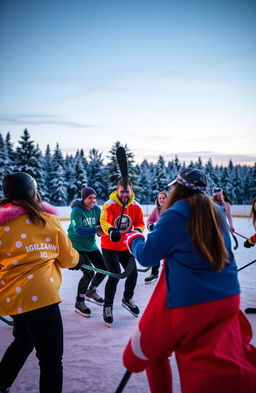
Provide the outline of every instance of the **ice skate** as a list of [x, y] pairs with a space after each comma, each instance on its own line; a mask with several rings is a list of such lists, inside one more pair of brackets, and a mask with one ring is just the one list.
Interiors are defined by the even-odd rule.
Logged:
[[104, 301], [99, 295], [97, 292], [96, 288], [94, 289], [88, 289], [86, 293], [85, 300], [89, 301], [95, 304], [102, 306], [104, 305]]
[[145, 278], [144, 282], [146, 283], [144, 284], [149, 284], [154, 282], [158, 280], [158, 274], [150, 274], [149, 276]]
[[91, 311], [86, 305], [84, 301], [76, 301], [75, 306], [75, 311], [79, 314], [85, 317], [90, 317], [91, 313]]
[[103, 311], [103, 318], [105, 323], [107, 327], [110, 327], [113, 322], [113, 317], [112, 306], [104, 306]]
[[140, 311], [136, 304], [134, 303], [133, 299], [127, 299], [123, 298], [122, 301], [122, 306], [128, 310], [133, 316], [138, 317]]

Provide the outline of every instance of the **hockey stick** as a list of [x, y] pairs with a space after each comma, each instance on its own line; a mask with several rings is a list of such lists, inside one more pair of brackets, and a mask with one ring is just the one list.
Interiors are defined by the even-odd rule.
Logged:
[[234, 247], [233, 248], [235, 251], [237, 249], [239, 245], [238, 241], [236, 237], [232, 232], [231, 234], [235, 243]]
[[[121, 175], [123, 182], [123, 186], [125, 192], [127, 190], [128, 182], [128, 168], [126, 154], [125, 149], [121, 146], [117, 148], [116, 152], [116, 156]], [[121, 225], [125, 207], [125, 204], [123, 203], [122, 211], [120, 217], [117, 228], [118, 232], [120, 231], [120, 227]]]
[[247, 240], [247, 236], [246, 238], [245, 236], [240, 234], [236, 232], [234, 232], [235, 234]]
[[13, 321], [9, 320], [6, 318], [2, 316], [0, 316], [0, 320], [1, 320], [10, 326], [13, 326], [14, 325]]
[[123, 181], [124, 185], [124, 191], [126, 191], [128, 184], [128, 170], [127, 159], [125, 149], [121, 146], [117, 148], [116, 153], [117, 160]]
[[137, 271], [140, 272], [145, 272], [149, 271], [152, 267], [147, 267], [143, 269], [141, 269], [137, 268]]
[[251, 262], [236, 270], [239, 271], [240, 271], [247, 267], [256, 262], [256, 259]]
[[134, 269], [136, 265], [135, 260], [133, 257], [130, 257], [128, 264], [124, 271], [121, 273], [116, 273], [100, 269], [93, 266], [83, 264], [83, 265], [80, 266], [86, 269], [89, 270], [90, 270], [104, 274], [118, 279], [122, 279], [128, 277], [130, 274]]
[[130, 377], [132, 373], [130, 371], [126, 370], [126, 371], [116, 390], [115, 393], [119, 393], [123, 392], [123, 390]]

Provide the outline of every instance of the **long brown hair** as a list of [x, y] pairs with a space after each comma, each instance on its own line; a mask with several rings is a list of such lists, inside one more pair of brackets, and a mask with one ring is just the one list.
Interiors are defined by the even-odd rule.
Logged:
[[226, 248], [221, 230], [221, 228], [223, 221], [222, 217], [214, 203], [209, 196], [176, 183], [170, 193], [165, 206], [165, 210], [172, 206], [176, 202], [183, 199], [188, 200], [191, 208], [191, 212], [188, 223], [188, 226], [192, 234], [192, 242], [194, 250], [199, 249], [200, 251], [212, 267], [214, 271], [221, 271], [228, 262], [228, 252]]
[[254, 208], [254, 205], [256, 201], [256, 197], [253, 199], [251, 211], [250, 214], [251, 219], [252, 217], [252, 222], [255, 229], [256, 227], [256, 208]]
[[41, 199], [39, 194], [37, 194], [36, 197], [30, 197], [26, 199], [22, 200], [12, 200], [8, 198], [5, 197], [0, 200], [0, 206], [3, 206], [9, 203], [16, 206], [20, 206], [24, 208], [26, 211], [31, 221], [35, 224], [39, 225], [43, 228], [46, 224], [46, 221], [40, 213], [45, 210], [43, 207]]

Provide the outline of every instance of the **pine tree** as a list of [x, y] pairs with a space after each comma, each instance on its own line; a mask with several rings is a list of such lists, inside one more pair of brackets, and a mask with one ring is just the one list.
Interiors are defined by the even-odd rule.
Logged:
[[164, 191], [168, 188], [167, 186], [168, 182], [168, 178], [167, 171], [165, 164], [165, 160], [164, 160], [163, 156], [160, 155], [156, 164], [154, 174], [154, 180], [153, 187], [152, 192], [153, 190], [153, 196], [155, 200], [159, 192]]
[[10, 173], [14, 171], [15, 167], [16, 157], [16, 153], [15, 153], [13, 148], [13, 144], [11, 141], [11, 137], [10, 132], [7, 132], [5, 140], [6, 153], [8, 162], [6, 169], [6, 173]]
[[138, 173], [138, 179], [139, 189], [136, 194], [136, 198], [140, 203], [141, 204], [150, 204], [152, 199], [152, 194], [153, 194], [151, 186], [151, 174], [150, 167], [147, 161], [148, 160], [143, 160], [143, 161], [140, 166], [139, 164]]
[[41, 165], [41, 158], [42, 156], [38, 146], [35, 148], [34, 141], [30, 139], [30, 133], [25, 129], [21, 138], [18, 142], [20, 146], [17, 147], [16, 152], [16, 171], [20, 171], [25, 172], [29, 174], [34, 177], [37, 182], [39, 193], [42, 189], [43, 192], [42, 170]]
[[233, 185], [232, 191], [232, 195], [230, 195], [232, 202], [238, 204], [242, 204], [243, 202], [243, 193], [240, 176], [239, 177], [239, 172], [237, 167], [235, 167], [234, 172], [234, 178], [232, 183]]
[[[116, 189], [117, 184], [121, 177], [121, 175], [117, 161], [116, 155], [116, 151], [118, 147], [122, 146], [120, 142], [117, 140], [111, 148], [107, 157], [109, 161], [106, 166], [106, 174], [108, 194]], [[134, 167], [134, 156], [126, 144], [124, 147], [126, 154], [128, 167], [129, 179], [132, 183], [134, 191], [136, 195], [137, 189], [137, 183], [138, 183], [136, 171]]]
[[50, 200], [54, 205], [59, 206], [66, 205], [67, 201], [67, 184], [65, 180], [64, 164], [64, 160], [58, 143], [57, 142], [52, 158], [52, 162], [50, 174]]
[[74, 189], [76, 190], [76, 195], [78, 195], [80, 196], [81, 189], [83, 184], [87, 184], [88, 183], [87, 179], [87, 175], [83, 164], [83, 157], [79, 155], [77, 155], [75, 159], [74, 168], [75, 177], [73, 185], [74, 185]]
[[8, 164], [7, 155], [5, 142], [3, 138], [1, 132], [0, 135], [0, 197], [4, 196], [3, 195], [2, 188], [2, 182], [5, 175], [7, 174], [6, 169], [8, 166]]
[[249, 179], [248, 190], [249, 198], [251, 199], [251, 203], [252, 201], [256, 196], [256, 162], [251, 170], [250, 176]]
[[49, 144], [47, 144], [45, 154], [42, 160], [42, 179], [44, 183], [44, 200], [50, 203], [51, 201], [50, 196], [51, 198], [51, 194], [50, 190], [51, 186], [50, 187], [51, 181], [51, 174], [50, 176], [52, 169], [52, 161], [51, 152]]
[[80, 192], [78, 195], [77, 192], [78, 192], [77, 187], [75, 184], [75, 177], [76, 179], [75, 172], [75, 158], [71, 155], [67, 155], [65, 158], [64, 164], [65, 172], [65, 180], [67, 184], [67, 203], [69, 204], [75, 199], [79, 197], [80, 197]]
[[100, 204], [104, 203], [104, 201], [108, 198], [106, 181], [105, 180], [105, 172], [102, 155], [98, 150], [93, 148], [89, 151], [88, 164], [87, 168], [88, 168], [87, 174], [88, 178], [88, 185], [92, 186], [96, 190], [97, 194], [97, 202]]

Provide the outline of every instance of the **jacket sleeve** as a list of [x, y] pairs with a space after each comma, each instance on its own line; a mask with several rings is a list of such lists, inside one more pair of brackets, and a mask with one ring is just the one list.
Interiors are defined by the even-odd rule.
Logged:
[[83, 220], [82, 216], [81, 209], [77, 208], [74, 208], [71, 212], [70, 220], [71, 224], [71, 225], [76, 235], [76, 236], [80, 237], [91, 236], [95, 235], [95, 227], [87, 227], [83, 226]]
[[161, 214], [160, 218], [156, 227], [147, 237], [147, 240], [145, 241], [141, 238], [137, 238], [133, 240], [130, 246], [132, 253], [138, 262], [143, 266], [153, 266], [159, 263], [160, 260], [166, 257], [172, 253], [175, 247], [175, 244], [180, 241], [183, 237], [183, 233], [181, 230], [181, 222], [176, 220], [176, 214], [171, 211], [166, 211]]
[[77, 265], [79, 260], [79, 254], [72, 246], [72, 244], [70, 240], [64, 231], [60, 223], [59, 224], [58, 240], [59, 254], [56, 260], [56, 261], [61, 268], [69, 268], [73, 267]]
[[149, 216], [147, 220], [147, 225], [150, 224], [154, 224], [157, 220], [156, 213], [156, 209], [158, 208], [154, 208], [150, 215]]
[[111, 214], [110, 207], [107, 202], [103, 205], [100, 218], [100, 224], [102, 229], [105, 234], [109, 234], [108, 233], [109, 228], [113, 227], [109, 221], [110, 221]]
[[225, 202], [225, 206], [226, 214], [228, 222], [230, 228], [233, 228], [233, 221], [232, 219], [231, 208], [229, 203]]
[[133, 227], [141, 230], [141, 232], [143, 232], [145, 228], [145, 225], [143, 216], [143, 212], [140, 206], [138, 206], [137, 212], [135, 217], [133, 221]]

